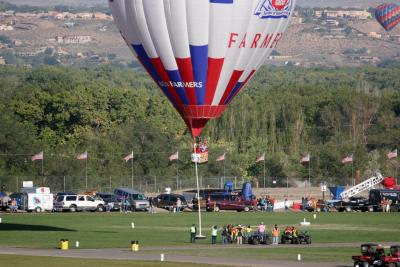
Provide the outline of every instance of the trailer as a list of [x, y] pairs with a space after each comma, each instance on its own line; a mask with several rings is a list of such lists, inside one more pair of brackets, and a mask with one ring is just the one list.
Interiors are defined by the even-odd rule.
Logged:
[[46, 187], [30, 187], [28, 188], [22, 188], [21, 193], [22, 191], [21, 208], [21, 209], [30, 212], [35, 211], [33, 212], [37, 212], [52, 211], [53, 209], [53, 195], [54, 194], [50, 193], [50, 188]]

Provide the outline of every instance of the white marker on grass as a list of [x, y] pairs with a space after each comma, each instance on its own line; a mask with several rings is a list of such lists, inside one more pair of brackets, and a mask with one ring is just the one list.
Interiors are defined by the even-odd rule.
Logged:
[[297, 260], [300, 261], [301, 261], [301, 254], [298, 254], [297, 256]]
[[133, 221], [131, 224], [131, 228], [134, 229], [135, 227], [135, 225]]
[[0, 218], [0, 223], [2, 223], [2, 218]]
[[79, 241], [76, 241], [75, 246], [77, 247], [75, 248], [79, 248], [80, 244]]
[[314, 213], [313, 216], [314, 219], [316, 219], [316, 213]]
[[161, 256], [160, 258], [160, 262], [161, 260], [163, 263], [164, 259], [164, 254], [159, 255]]

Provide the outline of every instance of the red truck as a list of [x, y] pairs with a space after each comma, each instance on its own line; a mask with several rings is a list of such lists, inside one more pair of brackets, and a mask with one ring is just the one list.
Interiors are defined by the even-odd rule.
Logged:
[[208, 211], [215, 211], [217, 212], [221, 210], [230, 210], [243, 211], [247, 212], [253, 209], [253, 204], [251, 200], [246, 200], [242, 197], [240, 193], [238, 194], [225, 194], [221, 193], [223, 194], [210, 194], [207, 200], [207, 202], [206, 206]]

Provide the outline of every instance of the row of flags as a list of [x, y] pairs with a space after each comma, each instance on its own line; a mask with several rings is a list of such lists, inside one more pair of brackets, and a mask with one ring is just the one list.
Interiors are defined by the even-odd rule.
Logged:
[[[31, 158], [32, 161], [41, 160], [45, 159], [44, 158], [43, 150], [37, 154], [33, 155]], [[352, 155], [348, 155], [341, 160], [341, 164], [342, 162], [344, 164], [353, 162], [353, 155], [351, 154]], [[397, 158], [397, 149], [391, 151], [386, 154], [388, 158], [388, 159], [392, 159]], [[176, 152], [169, 156], [169, 161], [174, 161], [179, 160], [179, 151]], [[80, 154], [76, 157], [76, 159], [81, 160], [86, 160], [88, 157], [88, 153], [86, 150], [84, 153]], [[301, 158], [300, 163], [309, 163], [310, 161], [310, 154], [307, 154]], [[130, 160], [134, 159], [134, 156], [133, 151], [122, 159], [126, 162]], [[265, 161], [265, 153], [263, 153], [263, 154], [256, 158], [256, 163], [263, 161]], [[223, 153], [223, 154], [218, 157], [217, 157], [216, 161], [224, 161], [226, 153]]]

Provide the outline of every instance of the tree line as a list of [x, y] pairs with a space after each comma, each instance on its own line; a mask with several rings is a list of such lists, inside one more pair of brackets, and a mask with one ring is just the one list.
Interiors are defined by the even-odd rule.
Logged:
[[[8, 66], [0, 66], [0, 123], [0, 183], [10, 190], [15, 190], [15, 177], [21, 180], [33, 180], [48, 186], [60, 188], [66, 175], [76, 188], [82, 188], [85, 182], [84, 175], [88, 171], [90, 188], [107, 184], [110, 176], [118, 184], [134, 175], [135, 181], [151, 181], [154, 175], [159, 182], [173, 180], [178, 174], [181, 180], [194, 180], [193, 166], [190, 160], [190, 150], [193, 141], [181, 118], [146, 73], [140, 68], [117, 67], [108, 65], [87, 67], [42, 66], [34, 69]], [[263, 67], [219, 119], [209, 122], [203, 134], [210, 148], [209, 163], [201, 167], [201, 176], [206, 177], [236, 176], [253, 182], [264, 177], [264, 163], [267, 177], [274, 177], [278, 185], [285, 185], [287, 176], [289, 181], [308, 180], [308, 165], [300, 165], [300, 158], [309, 153], [311, 157], [311, 182], [316, 185], [323, 181], [332, 181], [336, 184], [348, 184], [353, 170], [359, 170], [365, 179], [379, 169], [386, 175], [395, 175], [399, 166], [398, 159], [388, 160], [385, 153], [398, 147], [400, 135], [400, 68], [395, 63], [377, 67], [337, 68]], [[31, 155], [44, 151], [43, 175], [40, 162], [31, 162]], [[86, 171], [84, 164], [75, 157], [84, 151], [88, 151], [88, 165]], [[341, 164], [341, 158], [351, 154], [354, 158], [353, 166]], [[122, 159], [133, 150], [134, 155], [133, 172], [131, 164]], [[179, 150], [179, 162], [170, 162], [167, 157]], [[256, 163], [256, 157], [265, 153], [265, 162]], [[214, 160], [226, 152], [226, 160], [222, 163]]]

